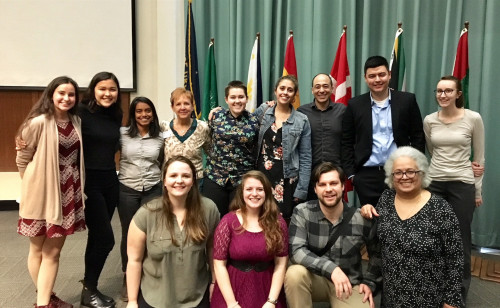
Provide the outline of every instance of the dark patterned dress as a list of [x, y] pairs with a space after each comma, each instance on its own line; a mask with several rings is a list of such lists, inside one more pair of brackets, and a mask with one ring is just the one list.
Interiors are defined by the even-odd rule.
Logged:
[[85, 220], [83, 203], [81, 189], [80, 164], [80, 140], [78, 134], [71, 121], [67, 122], [57, 122], [59, 142], [59, 163], [61, 194], [61, 202], [63, 218], [62, 225], [56, 225], [48, 223], [44, 220], [19, 218], [17, 232], [22, 235], [30, 237], [40, 236], [44, 235], [48, 238], [55, 238], [70, 235], [76, 232], [85, 230]]
[[[229, 278], [234, 295], [240, 306], [244, 308], [260, 308], [266, 303], [271, 286], [274, 269], [274, 264], [262, 271], [251, 270], [247, 272], [242, 271], [231, 265], [231, 260], [254, 264], [258, 262], [273, 262], [275, 255], [267, 254], [265, 236], [263, 232], [250, 232], [243, 229], [235, 212], [230, 212], [223, 217], [220, 222], [215, 231], [214, 238], [214, 243], [213, 258], [217, 260], [226, 260]], [[277, 221], [280, 225], [282, 233], [284, 245], [282, 251], [276, 254], [277, 257], [284, 257], [288, 255], [288, 231], [285, 220], [279, 216]], [[210, 305], [213, 308], [226, 308], [227, 305], [217, 283], [216, 284], [213, 293]], [[285, 295], [282, 289], [278, 298], [278, 302], [275, 307], [278, 308], [286, 308], [286, 302]]]
[[296, 177], [284, 179], [283, 160], [282, 133], [282, 128], [278, 128], [274, 122], [269, 129], [264, 133], [261, 152], [259, 156], [258, 166], [258, 170], [264, 173], [271, 183], [274, 198], [284, 218], [288, 219], [291, 217], [293, 210], [293, 196], [299, 179]]
[[395, 190], [385, 190], [376, 206], [379, 214], [377, 232], [382, 245], [383, 275], [383, 300], [386, 307], [442, 307], [444, 303], [457, 307], [461, 307], [462, 303], [460, 291], [461, 287], [463, 263], [463, 254], [461, 236], [458, 221], [450, 205], [442, 198], [433, 194], [427, 203], [419, 212], [407, 219], [403, 220], [399, 217], [394, 206]]

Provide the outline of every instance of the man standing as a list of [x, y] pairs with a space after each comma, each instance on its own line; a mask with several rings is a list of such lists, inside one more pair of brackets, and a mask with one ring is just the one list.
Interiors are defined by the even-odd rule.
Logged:
[[[332, 103], [330, 97], [334, 89], [330, 76], [321, 72], [315, 76], [312, 81], [312, 93], [314, 97], [314, 102], [300, 106], [297, 110], [307, 116], [311, 126], [312, 165], [312, 169], [322, 162], [331, 162], [336, 165], [340, 165], [341, 161], [340, 151], [342, 134], [342, 119], [346, 106], [339, 103]], [[314, 191], [314, 183], [310, 182], [307, 199], [308, 201], [316, 198]]]
[[[374, 307], [373, 294], [377, 286], [381, 281], [381, 269], [380, 248], [376, 234], [376, 226], [370, 221], [362, 218], [358, 209], [350, 208], [342, 201], [345, 177], [343, 170], [329, 162], [319, 164], [313, 171], [312, 180], [315, 185], [315, 191], [319, 200], [308, 201], [297, 206], [294, 210], [289, 228], [290, 244], [290, 259], [293, 264], [288, 268], [285, 278], [285, 289], [288, 305], [292, 308], [299, 308], [312, 307], [312, 301], [328, 301], [333, 308], [341, 304], [351, 307]], [[366, 243], [370, 257], [367, 272], [363, 276], [362, 271], [360, 247]]]
[[366, 60], [364, 68], [365, 81], [371, 91], [356, 97], [350, 100], [344, 114], [342, 128], [342, 165], [349, 179], [351, 179], [359, 198], [361, 205], [369, 204], [376, 206], [379, 198], [386, 186], [384, 182], [385, 176], [383, 167], [388, 157], [397, 147], [409, 145], [423, 152], [425, 151], [425, 139], [420, 111], [414, 93], [395, 91], [389, 88], [390, 74], [387, 60], [381, 56], [372, 56]]

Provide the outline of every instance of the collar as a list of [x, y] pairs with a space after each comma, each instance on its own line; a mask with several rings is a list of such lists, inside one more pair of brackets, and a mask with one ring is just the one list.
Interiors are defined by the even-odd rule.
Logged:
[[329, 100], [329, 103], [326, 109], [324, 110], [320, 110], [316, 105], [316, 99], [314, 99], [311, 105], [311, 108], [314, 110], [321, 111], [325, 111], [329, 110], [333, 108], [333, 103], [330, 98]]
[[[382, 108], [384, 108], [390, 105], [391, 103], [391, 92], [392, 91], [388, 90], [389, 92], [389, 94], [386, 100], [386, 102]], [[370, 97], [371, 107], [376, 106], [376, 104], [373, 99], [371, 91], [368, 93], [370, 93]]]
[[232, 113], [230, 112], [229, 107], [225, 112], [226, 116], [228, 116], [238, 121], [246, 117], [248, 117], [248, 112], [247, 110], [243, 110], [243, 111], [238, 117], [234, 117]]
[[[312, 200], [307, 202], [310, 206], [311, 204], [310, 210], [311, 208], [312, 216], [318, 222], [324, 220], [329, 221], [321, 210], [319, 203], [319, 200]], [[343, 205], [343, 211], [337, 222], [335, 226], [339, 224], [343, 221], [343, 218], [348, 210], [350, 209], [347, 203], [343, 200], [342, 199]]]

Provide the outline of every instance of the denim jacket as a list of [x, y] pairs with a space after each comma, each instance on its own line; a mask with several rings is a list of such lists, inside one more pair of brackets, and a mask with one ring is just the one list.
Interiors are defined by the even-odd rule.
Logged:
[[[293, 196], [302, 200], [306, 200], [310, 178], [312, 161], [311, 144], [311, 130], [308, 117], [292, 108], [291, 116], [283, 123], [282, 130], [283, 164], [284, 174], [284, 178], [289, 178], [298, 176], [298, 181], [296, 189]], [[260, 125], [256, 161], [258, 161], [262, 146], [264, 134], [271, 126], [275, 121], [275, 114], [274, 116], [275, 107], [269, 107], [265, 102], [255, 111], [254, 115], [259, 119]]]

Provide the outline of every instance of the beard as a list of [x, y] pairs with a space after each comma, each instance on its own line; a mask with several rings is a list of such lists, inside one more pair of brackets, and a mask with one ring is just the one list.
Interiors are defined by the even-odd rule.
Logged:
[[326, 201], [324, 197], [322, 196], [318, 196], [318, 199], [321, 204], [326, 207], [331, 208], [335, 207], [341, 203], [342, 201], [342, 195], [338, 195], [331, 201]]

